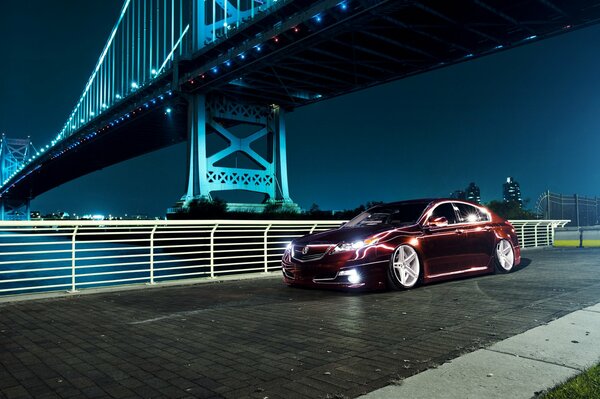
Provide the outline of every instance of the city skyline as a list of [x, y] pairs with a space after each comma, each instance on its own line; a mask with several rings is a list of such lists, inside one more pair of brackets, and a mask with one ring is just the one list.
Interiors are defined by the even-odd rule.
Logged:
[[[574, 175], [563, 159], [576, 159], [585, 172], [594, 164], [595, 133], [600, 126], [595, 117], [596, 97], [600, 82], [595, 73], [600, 64], [596, 43], [600, 37], [600, 27], [591, 27], [579, 31], [301, 108], [287, 115], [288, 163], [291, 197], [305, 209], [315, 202], [325, 209], [348, 209], [373, 200], [389, 201], [420, 197], [445, 196], [458, 186], [474, 181], [481, 187], [482, 202], [503, 198], [496, 182], [514, 175], [524, 188], [523, 197], [533, 204], [545, 190], [594, 196], [599, 194], [600, 177], [586, 173]], [[120, 2], [79, 4], [71, 1], [52, 6], [35, 1], [22, 5], [8, 5], [1, 19], [0, 32], [6, 37], [20, 37], [16, 42], [4, 43], [9, 60], [0, 67], [0, 130], [12, 137], [31, 136], [38, 147], [48, 142], [61, 125], [86, 81], [119, 11]], [[184, 194], [186, 175], [185, 144], [180, 144], [87, 175], [44, 194], [33, 201], [32, 208], [46, 211], [70, 209], [78, 214], [102, 208], [107, 212], [161, 214]], [[31, 27], [21, 36], [18, 22], [25, 15], [32, 20]], [[41, 64], [48, 78], [30, 79]]]

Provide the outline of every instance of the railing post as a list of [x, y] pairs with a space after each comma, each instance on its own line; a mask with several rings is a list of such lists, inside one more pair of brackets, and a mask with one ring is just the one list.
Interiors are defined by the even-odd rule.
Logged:
[[534, 247], [538, 247], [538, 227], [540, 223], [539, 222], [535, 224], [534, 229]]
[[71, 290], [68, 291], [72, 293], [78, 292], [76, 289], [76, 237], [79, 226], [75, 226], [72, 236], [71, 255]]
[[218, 224], [215, 224], [215, 225], [211, 231], [210, 236], [210, 276], [211, 278], [215, 278], [214, 271], [214, 234], [218, 227]]
[[527, 245], [526, 246], [525, 231], [525, 225], [527, 224], [526, 222], [521, 225], [521, 229], [522, 241], [523, 245], [521, 246], [526, 247]]
[[318, 223], [315, 223], [311, 229], [309, 233], [310, 234], [312, 234], [318, 225]]
[[154, 239], [155, 233], [157, 229], [157, 225], [154, 225], [150, 235], [150, 280], [149, 285], [154, 285], [155, 284], [154, 279]]
[[268, 274], [268, 232], [273, 224], [269, 224], [265, 230], [264, 233], [264, 272]]

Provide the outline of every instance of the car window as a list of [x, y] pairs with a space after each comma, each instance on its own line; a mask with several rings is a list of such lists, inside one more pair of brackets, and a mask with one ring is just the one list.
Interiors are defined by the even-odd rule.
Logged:
[[402, 226], [414, 224], [419, 219], [428, 203], [424, 202], [418, 202], [414, 203], [406, 203], [390, 204], [382, 206], [376, 206], [362, 213], [354, 218], [342, 227], [348, 228], [351, 227], [361, 227], [377, 225], [387, 225]]
[[453, 224], [457, 222], [456, 219], [456, 215], [453, 207], [451, 203], [443, 203], [435, 208], [431, 214], [430, 219], [437, 217], [445, 217], [448, 221], [449, 224]]
[[480, 222], [489, 221], [489, 216], [486, 212], [482, 212], [479, 208], [468, 204], [460, 203], [453, 204], [457, 207], [459, 215], [459, 223], [473, 223]]

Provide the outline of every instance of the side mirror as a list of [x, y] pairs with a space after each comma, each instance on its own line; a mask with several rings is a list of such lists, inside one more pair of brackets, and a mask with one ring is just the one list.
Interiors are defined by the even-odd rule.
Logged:
[[448, 221], [446, 217], [441, 216], [439, 217], [430, 218], [426, 224], [426, 226], [431, 227], [443, 227], [448, 225]]

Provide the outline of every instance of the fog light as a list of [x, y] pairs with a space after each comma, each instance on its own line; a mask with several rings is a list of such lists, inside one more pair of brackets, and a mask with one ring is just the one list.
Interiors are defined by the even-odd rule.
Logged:
[[347, 270], [343, 270], [339, 272], [339, 276], [348, 276], [348, 282], [352, 284], [357, 284], [361, 282], [361, 277], [359, 273], [354, 269], [351, 269]]

